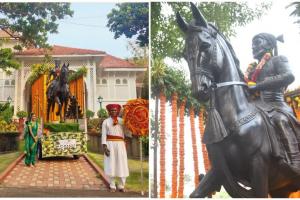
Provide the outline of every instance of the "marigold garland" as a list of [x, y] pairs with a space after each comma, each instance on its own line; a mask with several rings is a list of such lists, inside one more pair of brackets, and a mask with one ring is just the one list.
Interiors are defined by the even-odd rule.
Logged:
[[134, 100], [129, 100], [123, 107], [124, 109], [123, 114], [124, 124], [133, 134], [134, 135], [140, 136], [144, 136], [148, 135], [149, 125], [149, 110], [148, 105], [149, 107], [149, 102], [148, 100], [140, 99], [132, 99]]
[[244, 78], [247, 83], [252, 82], [256, 83], [257, 78], [262, 69], [266, 63], [270, 60], [272, 56], [271, 53], [265, 53], [263, 57], [259, 63], [257, 65], [255, 62], [250, 64], [249, 65], [246, 71]]

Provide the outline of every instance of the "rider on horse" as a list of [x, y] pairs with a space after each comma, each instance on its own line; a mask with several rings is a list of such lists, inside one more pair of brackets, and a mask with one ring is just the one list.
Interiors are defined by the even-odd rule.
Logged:
[[51, 82], [49, 86], [47, 88], [47, 89], [46, 93], [48, 97], [53, 95], [54, 94], [49, 94], [50, 91], [53, 91], [54, 88], [57, 84], [59, 80], [58, 81], [60, 74], [60, 72], [61, 70], [59, 65], [58, 62], [55, 62], [55, 67], [49, 71], [49, 73], [46, 84], [48, 85], [52, 77], [53, 77]]
[[55, 63], [55, 68], [51, 69], [48, 76], [47, 81], [47, 85], [48, 85], [50, 81], [52, 76], [53, 76], [52, 80], [55, 80], [59, 77], [61, 69], [60, 68], [59, 64], [56, 62]]
[[290, 164], [300, 169], [300, 128], [300, 124], [294, 116], [293, 110], [284, 102], [284, 92], [289, 84], [290, 84], [294, 81], [294, 77], [290, 69], [287, 58], [283, 56], [278, 56], [277, 49], [277, 40], [280, 40], [273, 35], [266, 33], [260, 33], [253, 37], [252, 44], [253, 57], [259, 61], [259, 64], [250, 66], [245, 74], [245, 79], [249, 86], [250, 92], [259, 92], [261, 101], [258, 105], [261, 109], [265, 110], [271, 118], [273, 125], [280, 133], [276, 136], [282, 145], [284, 146], [280, 149], [279, 156], [284, 159], [286, 163]]
[[[54, 108], [54, 104], [57, 103], [58, 107], [58, 112], [57, 110], [56, 115], [60, 115], [60, 120], [64, 122], [64, 115], [65, 115], [68, 103], [68, 100], [70, 96], [69, 88], [68, 83], [68, 74], [69, 68], [68, 70], [69, 63], [68, 65], [62, 64], [64, 65], [60, 68], [58, 63], [56, 61], [55, 63], [55, 68], [50, 71], [48, 76], [47, 85], [52, 75], [53, 77], [53, 81], [48, 85], [46, 93], [48, 105], [47, 110], [47, 121], [49, 120], [50, 108], [51, 106], [53, 112]], [[61, 110], [62, 112], [63, 105], [65, 105], [63, 114], [62, 114]]]

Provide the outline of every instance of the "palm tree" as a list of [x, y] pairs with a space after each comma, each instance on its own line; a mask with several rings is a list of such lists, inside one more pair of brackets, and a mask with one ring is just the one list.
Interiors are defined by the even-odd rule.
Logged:
[[178, 156], [177, 141], [177, 99], [178, 97], [176, 92], [175, 91], [172, 95], [171, 106], [172, 104], [172, 159], [172, 193], [171, 197], [174, 198], [178, 197], [177, 196], [177, 181], [178, 175], [177, 171], [178, 161], [177, 154]]
[[169, 67], [167, 67], [165, 81], [165, 85], [168, 90], [166, 90], [166, 94], [167, 98], [171, 103], [172, 109], [172, 191], [171, 195], [172, 199], [177, 197], [178, 183], [178, 143], [178, 135], [177, 127], [178, 105], [178, 101], [179, 99], [179, 104], [183, 99], [180, 97], [185, 95], [182, 94], [187, 91], [183, 90], [185, 83], [185, 75], [183, 71]]
[[152, 60], [151, 77], [151, 85], [152, 97], [155, 98], [155, 120], [154, 143], [154, 169], [153, 167], [154, 173], [154, 185], [153, 192], [154, 198], [157, 198], [157, 154], [158, 136], [159, 128], [158, 121], [159, 123], [158, 114], [158, 105], [160, 100], [160, 117], [161, 121], [160, 134], [160, 186], [160, 197], [163, 198], [165, 197], [165, 109], [166, 97], [164, 93], [164, 83], [165, 69], [166, 67], [162, 60]]
[[179, 112], [179, 161], [179, 176], [178, 193], [178, 198], [183, 198], [184, 186], [184, 115], [185, 111], [186, 97], [184, 97], [184, 98], [180, 105]]
[[160, 198], [165, 198], [165, 186], [166, 188], [165, 179], [165, 121], [166, 97], [162, 91], [160, 94], [160, 117], [161, 121], [160, 134]]
[[[294, 10], [291, 12], [290, 16], [300, 17], [300, 2], [294, 2], [292, 3], [287, 6], [287, 8], [290, 7], [294, 6]], [[298, 20], [294, 23], [300, 23], [300, 20]]]

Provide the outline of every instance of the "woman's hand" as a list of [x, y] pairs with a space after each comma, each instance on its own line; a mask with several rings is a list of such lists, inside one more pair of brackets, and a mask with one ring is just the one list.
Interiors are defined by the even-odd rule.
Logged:
[[34, 138], [35, 144], [38, 140], [38, 136], [35, 136]]

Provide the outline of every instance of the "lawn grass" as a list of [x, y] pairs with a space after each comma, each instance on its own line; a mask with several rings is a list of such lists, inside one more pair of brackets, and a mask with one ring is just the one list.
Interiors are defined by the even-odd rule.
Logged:
[[0, 173], [2, 173], [11, 163], [17, 159], [20, 154], [20, 152], [14, 152], [10, 153], [0, 154]]
[[[148, 174], [149, 174], [148, 162], [144, 161], [143, 162], [143, 184], [141, 187], [141, 174], [140, 170], [141, 164], [139, 160], [128, 159], [129, 175], [126, 180], [126, 189], [130, 191], [134, 191], [139, 192], [143, 189], [144, 192], [148, 192], [148, 186], [149, 178]], [[102, 169], [104, 169], [103, 166], [103, 160], [104, 156], [101, 154], [96, 153], [88, 152], [88, 156]]]
[[5, 154], [0, 154], [0, 173], [1, 173], [14, 161], [20, 156], [23, 151], [24, 153], [24, 140], [20, 140], [19, 142], [18, 151], [14, 152], [4, 153]]
[[18, 151], [22, 153], [23, 151], [24, 153], [25, 144], [25, 140], [23, 139], [21, 140], [19, 140], [19, 142]]

